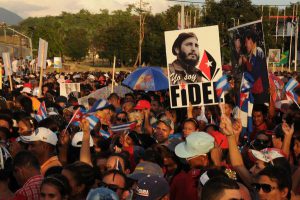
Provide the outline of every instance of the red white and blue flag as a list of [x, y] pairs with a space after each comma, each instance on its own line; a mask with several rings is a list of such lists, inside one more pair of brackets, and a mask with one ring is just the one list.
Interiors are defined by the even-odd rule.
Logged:
[[40, 105], [40, 106], [36, 114], [35, 113], [35, 118], [38, 122], [46, 118], [47, 118], [47, 111], [44, 100]]
[[222, 95], [224, 92], [229, 90], [230, 89], [230, 85], [229, 84], [227, 75], [223, 75], [216, 83], [216, 90], [217, 96], [220, 102], [220, 99]]
[[111, 127], [111, 131], [114, 132], [124, 131], [129, 130], [133, 130], [136, 126], [137, 123], [134, 121], [135, 122], [130, 122], [118, 125], [114, 125]]
[[241, 84], [240, 93], [240, 105], [239, 103], [240, 109], [240, 117], [242, 124], [243, 129], [242, 132], [242, 137], [245, 137], [245, 134], [247, 134], [249, 140], [249, 135], [253, 130], [253, 124], [252, 116], [253, 104], [254, 100], [251, 90], [253, 86], [254, 80], [252, 76], [248, 73], [246, 71], [243, 75]]
[[298, 97], [296, 93], [295, 94], [294, 89], [299, 85], [298, 81], [293, 78], [291, 78], [285, 86], [284, 89], [285, 93], [288, 98], [292, 100], [298, 105]]
[[69, 124], [72, 123], [76, 123], [74, 124], [78, 123], [79, 126], [79, 123], [83, 118], [86, 113], [85, 109], [84, 109], [80, 107], [74, 112], [73, 116], [70, 121]]

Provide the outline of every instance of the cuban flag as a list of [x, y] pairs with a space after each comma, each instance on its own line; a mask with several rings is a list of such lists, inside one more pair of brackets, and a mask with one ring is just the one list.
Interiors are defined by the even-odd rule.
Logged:
[[229, 90], [230, 88], [230, 86], [227, 77], [228, 79], [227, 75], [223, 75], [216, 83], [216, 90], [217, 96], [220, 102], [221, 97], [223, 93], [224, 92]]
[[79, 125], [80, 122], [83, 118], [86, 113], [86, 110], [80, 107], [74, 112], [72, 119], [71, 117], [71, 119], [69, 123], [73, 123], [75, 125]]
[[35, 113], [35, 118], [38, 122], [46, 118], [47, 118], [47, 112], [44, 100], [40, 105], [38, 110], [36, 114]]
[[111, 136], [110, 133], [101, 129], [100, 128], [99, 135], [105, 138], [106, 139], [110, 137]]
[[108, 107], [109, 106], [111, 105], [107, 102], [108, 101], [104, 99], [100, 99], [98, 100], [97, 100], [89, 111], [89, 113], [92, 113], [97, 111]]
[[136, 126], [137, 122], [135, 120], [134, 122], [130, 122], [118, 125], [114, 125], [111, 127], [111, 131], [114, 132], [124, 131], [129, 130], [133, 130]]
[[247, 134], [248, 139], [250, 139], [249, 136], [250, 134], [253, 130], [253, 124], [252, 115], [253, 105], [254, 99], [252, 94], [251, 91], [254, 81], [254, 80], [250, 74], [246, 72], [243, 75], [241, 83], [240, 94], [240, 99], [239, 103], [240, 111], [240, 117], [242, 124], [243, 129], [242, 132], [241, 136], [244, 138], [246, 135], [244, 134]]
[[89, 121], [90, 129], [91, 130], [93, 130], [96, 125], [99, 121], [99, 117], [98, 119], [97, 117], [93, 115], [90, 115], [85, 118]]
[[284, 89], [285, 93], [287, 97], [288, 98], [292, 100], [298, 105], [298, 97], [296, 93], [295, 94], [294, 90], [298, 85], [299, 83], [293, 78], [291, 78], [285, 86]]

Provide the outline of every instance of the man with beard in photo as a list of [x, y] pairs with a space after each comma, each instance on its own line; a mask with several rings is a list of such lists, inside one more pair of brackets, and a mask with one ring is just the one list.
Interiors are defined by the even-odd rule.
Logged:
[[199, 47], [198, 40], [197, 36], [193, 33], [189, 32], [191, 33], [180, 33], [177, 38], [174, 42], [172, 47], [172, 51], [173, 55], [177, 56], [177, 58], [173, 63], [169, 64], [169, 71], [170, 81], [172, 85], [174, 85], [182, 83], [190, 83], [201, 82], [201, 74], [200, 70], [195, 67], [197, 64], [199, 60]]

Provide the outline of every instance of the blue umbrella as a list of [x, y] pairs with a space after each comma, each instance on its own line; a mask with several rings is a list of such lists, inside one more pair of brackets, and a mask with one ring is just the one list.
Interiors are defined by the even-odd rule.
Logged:
[[168, 89], [169, 86], [167, 77], [166, 77], [160, 67], [143, 67], [139, 68], [130, 74], [122, 83], [127, 86], [134, 90], [152, 91], [156, 91]]

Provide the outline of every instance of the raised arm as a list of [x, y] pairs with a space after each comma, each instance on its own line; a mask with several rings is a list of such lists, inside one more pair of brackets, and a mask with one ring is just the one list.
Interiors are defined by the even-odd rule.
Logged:
[[283, 122], [282, 125], [282, 129], [284, 133], [284, 138], [282, 148], [283, 152], [286, 154], [287, 158], [289, 158], [290, 150], [291, 141], [293, 136], [294, 130], [294, 125], [289, 126], [286, 122]]
[[237, 142], [235, 136], [235, 132], [241, 132], [242, 130], [241, 120], [236, 121], [233, 126], [230, 119], [224, 115], [223, 114], [221, 118], [221, 122], [220, 126], [223, 133], [227, 136], [229, 147], [229, 152], [230, 160], [231, 164], [234, 168], [243, 181], [247, 186], [248, 187], [250, 187], [253, 182], [253, 178], [250, 173], [245, 166], [243, 161], [242, 156], [238, 148]]
[[82, 145], [80, 151], [80, 161], [83, 162], [84, 162], [92, 166], [91, 154], [90, 149], [90, 134], [89, 121], [87, 119], [83, 119], [80, 125], [83, 132]]

